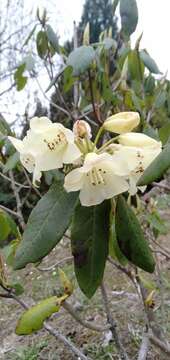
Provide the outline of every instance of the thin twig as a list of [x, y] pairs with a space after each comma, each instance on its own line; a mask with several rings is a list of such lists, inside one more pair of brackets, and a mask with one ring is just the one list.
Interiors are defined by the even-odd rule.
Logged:
[[[19, 188], [24, 188], [29, 189], [30, 187], [31, 186], [21, 184], [21, 183], [15, 181], [15, 185], [21, 187]], [[0, 171], [0, 176], [6, 180], [10, 182], [12, 182], [11, 178], [10, 178], [2, 173]]]
[[49, 267], [45, 268], [43, 268], [37, 267], [38, 270], [43, 272], [50, 271], [57, 267], [63, 263], [70, 261], [74, 260], [73, 259], [73, 256], [70, 256], [65, 258], [63, 259], [62, 259]]
[[150, 343], [148, 333], [145, 332], [142, 339], [141, 346], [139, 351], [137, 360], [145, 360], [147, 359], [147, 355], [149, 350]]
[[162, 341], [152, 334], [149, 334], [149, 338], [152, 343], [168, 355], [170, 355], [170, 344], [167, 344]]
[[80, 317], [78, 313], [74, 310], [73, 306], [65, 300], [62, 304], [63, 308], [78, 322], [83, 326], [90, 329], [95, 331], [102, 332], [106, 331], [110, 329], [110, 325], [106, 325], [102, 326], [96, 324], [90, 323], [91, 322], [85, 320]]
[[16, 212], [2, 205], [0, 205], [0, 208], [5, 211], [11, 214], [12, 215], [17, 217], [20, 218], [20, 215]]
[[28, 174], [27, 173], [24, 167], [23, 166], [23, 171], [29, 185], [29, 187], [33, 189], [34, 191], [38, 196], [39, 197], [41, 198], [42, 196], [38, 189], [35, 187], [34, 186], [31, 181]]
[[112, 317], [112, 315], [110, 309], [109, 303], [106, 290], [103, 282], [101, 285], [101, 292], [103, 299], [104, 304], [107, 317], [108, 322], [110, 325], [110, 329], [112, 333], [115, 343], [116, 346], [119, 353], [121, 359], [124, 360], [129, 360], [129, 358], [122, 344], [117, 331], [117, 325], [115, 321]]
[[44, 328], [51, 334], [56, 338], [62, 341], [71, 351], [81, 359], [84, 360], [90, 360], [90, 358], [88, 358], [69, 340], [62, 334], [56, 330], [51, 327], [47, 322], [44, 322]]
[[100, 120], [98, 112], [97, 113], [95, 102], [93, 90], [93, 85], [92, 78], [90, 70], [88, 70], [89, 84], [90, 89], [91, 101], [93, 109], [94, 114], [97, 122], [98, 123], [101, 125], [102, 123], [102, 121]]
[[14, 176], [12, 170], [11, 171], [10, 169], [9, 174], [11, 181], [11, 186], [15, 196], [17, 208], [17, 212], [19, 216], [18, 219], [19, 222], [22, 229], [24, 230], [26, 225], [25, 222], [22, 212], [22, 205], [21, 201], [17, 188], [16, 188]]
[[158, 182], [153, 182], [152, 185], [154, 185], [154, 186], [167, 191], [170, 192], [170, 187], [169, 186], [162, 183], [163, 182], [157, 183]]
[[[44, 329], [45, 329], [52, 335], [57, 339], [58, 339], [64, 343], [73, 353], [81, 359], [84, 360], [90, 360], [90, 358], [88, 358], [69, 340], [62, 334], [58, 331], [54, 329], [53, 329], [51, 325], [50, 326], [46, 320], [43, 325]], [[9, 297], [13, 299], [22, 307], [27, 310], [29, 309], [28, 305], [25, 302], [15, 295], [11, 293], [8, 295], [10, 295]]]

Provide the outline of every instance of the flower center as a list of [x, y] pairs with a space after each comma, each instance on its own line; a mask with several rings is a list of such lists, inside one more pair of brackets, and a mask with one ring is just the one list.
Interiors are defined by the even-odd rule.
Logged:
[[137, 158], [139, 161], [139, 162], [137, 166], [134, 171], [136, 174], [141, 173], [145, 172], [144, 171], [143, 161], [144, 157], [138, 150], [137, 154]]
[[44, 138], [43, 140], [44, 142], [47, 146], [50, 151], [53, 151], [58, 150], [62, 148], [67, 144], [67, 140], [65, 134], [63, 132], [59, 132], [54, 136], [56, 137], [51, 138], [51, 137], [47, 139], [48, 138]]
[[106, 171], [101, 168], [97, 168], [95, 167], [87, 173], [86, 176], [90, 178], [89, 179], [90, 183], [94, 186], [99, 185], [104, 185], [106, 184], [105, 177]]

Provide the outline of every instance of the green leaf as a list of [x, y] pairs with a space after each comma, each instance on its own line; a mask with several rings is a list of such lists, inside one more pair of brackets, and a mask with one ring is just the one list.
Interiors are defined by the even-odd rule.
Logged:
[[6, 214], [4, 211], [0, 210], [0, 242], [4, 241], [8, 236], [10, 233], [10, 229], [11, 231], [10, 227]]
[[25, 86], [27, 82], [27, 77], [23, 76], [23, 74], [26, 68], [26, 64], [24, 63], [20, 64], [14, 74], [14, 79], [16, 83], [17, 91], [21, 91]]
[[9, 157], [4, 167], [3, 168], [3, 172], [5, 173], [15, 168], [19, 161], [20, 157], [18, 152], [16, 152], [10, 156]]
[[9, 287], [15, 290], [15, 295], [18, 296], [24, 293], [24, 289], [22, 285], [19, 283], [13, 283], [15, 284], [10, 284]]
[[9, 125], [5, 119], [2, 115], [1, 113], [0, 116], [0, 134], [7, 135], [11, 135], [11, 130]]
[[73, 70], [74, 69], [70, 66], [67, 66], [64, 71], [63, 76], [64, 74], [64, 85], [63, 89], [65, 93], [66, 92], [69, 91], [75, 82], [76, 80], [76, 78], [72, 76]]
[[140, 178], [137, 184], [139, 186], [147, 185], [151, 183], [156, 180], [159, 180], [170, 167], [170, 144], [168, 143], [166, 147], [163, 150], [146, 169], [143, 174]]
[[151, 273], [154, 271], [155, 263], [151, 251], [147, 242], [144, 237], [140, 224], [136, 216], [133, 211], [128, 205], [124, 197], [120, 195], [117, 201], [115, 223], [116, 233], [119, 246], [121, 250], [124, 255], [130, 262], [144, 270]]
[[138, 10], [136, 0], [120, 0], [120, 8], [121, 24], [122, 30], [125, 34], [129, 36], [135, 31], [138, 21]]
[[56, 181], [51, 187], [49, 191], [42, 197], [33, 210], [30, 215], [26, 229], [24, 233], [23, 238], [17, 250], [15, 259], [14, 268], [17, 269], [23, 268], [26, 264], [30, 263], [34, 263], [40, 260], [45, 256], [53, 249], [63, 236], [70, 223], [73, 213], [77, 199], [78, 195], [77, 193], [68, 193], [63, 189], [63, 185], [61, 181]]
[[33, 35], [37, 26], [37, 24], [36, 24], [31, 31], [25, 41], [23, 45], [23, 47], [26, 46]]
[[68, 296], [66, 295], [65, 295], [60, 298], [58, 298], [55, 296], [43, 300], [36, 305], [32, 307], [28, 310], [24, 312], [19, 320], [17, 325], [16, 328], [16, 334], [19, 335], [27, 335], [41, 329], [43, 326], [44, 321], [54, 313], [59, 311], [61, 303]]
[[59, 78], [63, 73], [65, 70], [66, 68], [67, 70], [67, 66], [63, 66], [63, 67], [54, 77], [48, 86], [45, 92], [48, 92], [50, 90], [53, 85], [55, 85], [55, 84]]
[[157, 110], [158, 109], [162, 106], [163, 106], [166, 100], [166, 91], [160, 91], [158, 95], [156, 96], [154, 106]]
[[73, 74], [74, 76], [78, 76], [85, 72], [90, 66], [95, 58], [95, 52], [92, 46], [81, 46], [71, 52], [67, 60], [67, 65], [68, 65], [72, 66], [73, 70]]
[[60, 51], [59, 50], [59, 47], [58, 38], [54, 31], [50, 25], [47, 25], [46, 28], [46, 32], [48, 40], [51, 45], [56, 52]]
[[36, 41], [37, 51], [39, 56], [43, 59], [47, 53], [48, 49], [48, 41], [47, 36], [45, 32], [46, 31], [39, 31], [37, 35]]
[[106, 201], [101, 204], [97, 206], [87, 207], [82, 207], [79, 203], [77, 206], [74, 214], [71, 232], [72, 251], [74, 258], [74, 264], [76, 277], [79, 285], [83, 293], [89, 298], [93, 296], [98, 287], [101, 283], [103, 277], [108, 251], [109, 229], [110, 201]]
[[161, 74], [161, 73], [155, 61], [154, 60], [149, 54], [146, 50], [141, 50], [139, 54], [140, 54], [140, 57], [144, 64], [151, 73], [157, 74]]
[[141, 81], [141, 78], [143, 78], [144, 72], [144, 68], [143, 64], [142, 64], [137, 50], [131, 50], [128, 55], [128, 69], [130, 76], [130, 77], [132, 80]]
[[159, 137], [161, 141], [163, 144], [163, 145], [166, 144], [166, 143], [168, 140], [170, 136], [170, 123], [165, 124], [163, 127], [162, 126], [159, 130]]
[[120, 264], [125, 265], [127, 264], [127, 260], [121, 251], [118, 244], [117, 239], [115, 227], [115, 217], [112, 216], [112, 213], [111, 216], [111, 224], [110, 229], [109, 246], [109, 254], [113, 259], [117, 259], [120, 263]]

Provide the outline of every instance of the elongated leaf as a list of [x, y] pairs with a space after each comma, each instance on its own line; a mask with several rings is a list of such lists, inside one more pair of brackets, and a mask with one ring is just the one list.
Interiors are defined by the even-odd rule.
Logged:
[[164, 145], [166, 142], [167, 142], [170, 136], [170, 122], [167, 123], [162, 127], [159, 129], [159, 135], [160, 139]]
[[61, 303], [69, 296], [67, 295], [63, 295], [62, 297], [58, 298], [55, 296], [51, 297], [47, 299], [43, 300], [36, 305], [32, 307], [28, 310], [23, 313], [19, 321], [18, 322], [16, 329], [16, 334], [19, 335], [27, 335], [39, 330], [43, 327], [43, 322], [50, 316], [54, 313], [57, 312], [60, 308]]
[[98, 287], [101, 283], [103, 276], [105, 265], [106, 260], [108, 253], [109, 225], [110, 201], [106, 201], [101, 204], [97, 206], [89, 207], [83, 207], [79, 204], [76, 208], [75, 213], [73, 219], [71, 235], [72, 243], [72, 251], [74, 258], [75, 273], [77, 278], [78, 283], [82, 291], [87, 297], [91, 298], [94, 294]]
[[67, 60], [67, 65], [68, 65], [72, 66], [73, 70], [73, 74], [74, 76], [78, 76], [86, 71], [89, 67], [93, 61], [95, 57], [95, 52], [92, 46], [81, 46], [71, 52]]
[[129, 36], [130, 35], [135, 31], [138, 21], [138, 10], [136, 0], [120, 0], [120, 10], [121, 22], [122, 30], [125, 34]]
[[156, 180], [159, 180], [170, 167], [170, 144], [168, 143], [166, 147], [163, 150], [155, 159], [147, 168], [144, 172], [143, 174], [140, 178], [137, 185], [141, 186], [150, 184], [151, 183]]
[[140, 57], [145, 65], [151, 73], [158, 74], [160, 74], [161, 73], [156, 63], [152, 57], [150, 56], [146, 50], [141, 50], [140, 53]]
[[48, 41], [46, 33], [43, 31], [39, 31], [37, 35], [36, 42], [37, 49], [38, 55], [42, 58], [44, 58], [47, 52], [48, 48]]
[[0, 242], [1, 242], [7, 238], [9, 234], [11, 229], [10, 230], [10, 226], [7, 218], [5, 212], [1, 210], [0, 213]]
[[26, 46], [33, 35], [36, 29], [37, 25], [38, 24], [36, 24], [31, 31], [25, 41], [23, 45], [23, 47]]
[[113, 14], [114, 16], [119, 2], [119, 0], [114, 0], [113, 3]]
[[139, 267], [148, 272], [153, 273], [155, 265], [153, 257], [151, 251], [147, 242], [144, 237], [140, 224], [136, 216], [133, 211], [128, 205], [126, 201], [123, 196], [119, 196], [117, 202], [115, 223], [116, 233], [119, 246], [122, 252], [127, 259], [134, 264]]
[[23, 64], [19, 65], [17, 69], [14, 74], [14, 79], [16, 83], [17, 91], [21, 91], [25, 86], [27, 82], [27, 77], [23, 75], [26, 68], [26, 64], [25, 63], [21, 63]]
[[7, 135], [11, 135], [11, 130], [9, 125], [5, 119], [2, 115], [1, 113], [0, 116], [0, 134]]
[[62, 182], [57, 181], [37, 204], [33, 210], [29, 218], [28, 223], [21, 242], [17, 250], [15, 259], [14, 268], [17, 269], [23, 268], [26, 264], [39, 261], [51, 251], [61, 239], [69, 225], [71, 220], [78, 195], [77, 193], [67, 193], [63, 188]]
[[138, 51], [136, 50], [131, 50], [128, 55], [128, 69], [130, 76], [132, 80], [136, 80], [141, 81], [142, 77], [143, 79], [144, 71], [144, 66], [140, 59], [140, 57], [138, 55]]
[[126, 265], [127, 263], [128, 262], [126, 257], [124, 256], [119, 247], [116, 234], [115, 225], [115, 219], [111, 214], [110, 236], [109, 239], [109, 255], [114, 259], [118, 260], [122, 265]]
[[51, 45], [55, 51], [59, 51], [59, 47], [58, 38], [54, 31], [50, 25], [47, 25], [46, 28], [46, 32], [48, 40]]

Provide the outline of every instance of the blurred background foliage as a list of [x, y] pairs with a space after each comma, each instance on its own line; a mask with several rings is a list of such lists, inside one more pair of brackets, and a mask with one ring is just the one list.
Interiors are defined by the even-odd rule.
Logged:
[[[5, 19], [2, 25], [1, 50], [2, 56], [7, 58], [7, 66], [4, 65], [0, 75], [3, 83], [7, 79], [8, 88], [1, 92], [1, 100], [7, 94], [13, 94], [17, 92], [22, 97], [23, 90], [28, 89], [27, 97], [24, 98], [25, 110], [22, 117], [14, 119], [13, 123], [9, 126], [8, 115], [0, 114], [0, 213], [0, 241], [12, 240], [19, 236], [12, 220], [16, 221], [17, 228], [22, 230], [22, 219], [15, 215], [22, 209], [25, 222], [41, 194], [45, 193], [54, 178], [59, 176], [59, 171], [49, 171], [44, 174], [40, 189], [35, 189], [31, 183], [31, 177], [23, 168], [19, 161], [19, 157], [15, 150], [8, 140], [7, 135], [18, 133], [22, 139], [29, 127], [29, 119], [34, 116], [49, 116], [53, 122], [60, 122], [71, 129], [76, 119], [84, 119], [92, 126], [95, 134], [102, 122], [110, 115], [122, 111], [138, 111], [141, 117], [139, 130], [150, 136], [160, 140], [165, 144], [169, 140], [170, 132], [170, 81], [160, 72], [159, 67], [149, 53], [149, 49], [142, 49], [140, 45], [141, 35], [132, 49], [130, 38], [138, 23], [138, 12], [136, 0], [94, 0], [86, 0], [81, 20], [78, 25], [74, 24], [74, 35], [72, 41], [68, 41], [61, 45], [57, 34], [51, 25], [47, 10], [41, 12], [37, 9], [37, 16], [31, 22], [23, 18], [19, 28], [17, 23], [12, 24], [12, 33], [10, 33]], [[8, 1], [6, 5], [6, 20], [14, 6], [14, 2]], [[15, 6], [19, 17], [22, 13], [22, 1], [18, 1]], [[119, 30], [117, 18], [114, 13], [119, 6], [121, 25]], [[39, 93], [30, 89], [33, 82], [38, 83]], [[16, 197], [18, 193], [20, 198], [20, 209], [17, 208]], [[44, 100], [40, 100], [39, 94], [40, 92]]]

